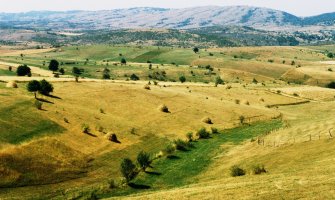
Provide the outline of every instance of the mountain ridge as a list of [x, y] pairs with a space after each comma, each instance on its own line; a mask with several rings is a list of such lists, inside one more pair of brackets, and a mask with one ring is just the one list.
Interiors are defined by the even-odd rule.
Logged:
[[150, 7], [139, 7], [123, 9], [119, 9], [95, 11], [83, 11], [79, 10], [65, 11], [34, 11], [18, 13], [0, 13], [0, 26], [9, 25], [18, 28], [25, 28], [29, 27], [34, 28], [72, 29], [90, 30], [91, 29], [125, 29], [148, 28], [188, 29], [215, 26], [228, 26], [233, 25], [254, 27], [255, 28], [284, 27], [291, 26], [295, 27], [312, 26], [335, 26], [335, 12], [331, 13], [326, 13], [319, 15], [307, 17], [299, 17], [283, 11], [267, 8], [247, 6], [203, 6], [177, 9]]

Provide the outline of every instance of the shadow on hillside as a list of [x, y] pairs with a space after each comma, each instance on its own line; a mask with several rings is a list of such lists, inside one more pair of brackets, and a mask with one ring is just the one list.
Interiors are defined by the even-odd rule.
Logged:
[[88, 132], [84, 133], [86, 134], [93, 137], [98, 137], [92, 133]]
[[45, 99], [39, 98], [37, 98], [35, 99], [41, 102], [52, 104], [54, 104], [54, 103]]
[[171, 156], [167, 156], [167, 158], [172, 160], [176, 160], [180, 159], [180, 157], [175, 155], [169, 155]]
[[63, 99], [59, 97], [54, 95], [52, 95], [50, 94], [46, 96], [56, 99]]
[[132, 183], [128, 183], [128, 186], [134, 189], [150, 189], [151, 187], [147, 185]]
[[159, 176], [163, 174], [159, 172], [157, 172], [145, 171], [146, 174]]

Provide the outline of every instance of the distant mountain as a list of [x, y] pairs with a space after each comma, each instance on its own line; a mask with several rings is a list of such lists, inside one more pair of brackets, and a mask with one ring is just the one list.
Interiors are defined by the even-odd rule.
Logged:
[[278, 27], [291, 26], [295, 27], [308, 26], [335, 26], [335, 13], [330, 13], [312, 17], [301, 18], [288, 13], [272, 9], [243, 6], [232, 6], [226, 7], [209, 6], [205, 7], [199, 7], [179, 9], [149, 8], [135, 8], [97, 11], [68, 11], [64, 12], [46, 11], [38, 11], [23, 13], [0, 13], [0, 27], [26, 28], [41, 29], [73, 29], [82, 30], [105, 29], [119, 29], [158, 28], [181, 29], [187, 29], [208, 27], [215, 26], [245, 26], [257, 28]]

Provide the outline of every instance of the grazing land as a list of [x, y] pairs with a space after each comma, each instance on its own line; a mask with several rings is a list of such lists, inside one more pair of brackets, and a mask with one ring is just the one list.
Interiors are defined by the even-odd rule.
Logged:
[[[191, 199], [231, 198], [254, 199], [334, 199], [335, 194], [333, 190], [335, 170], [334, 165], [334, 121], [335, 91], [332, 83], [335, 79], [335, 61], [326, 54], [335, 51], [335, 46], [254, 47], [200, 48], [198, 53], [195, 49], [156, 46], [79, 45], [40, 49], [0, 46], [0, 199], [95, 199], [99, 198], [116, 199]], [[125, 158], [131, 159], [136, 165], [136, 176], [127, 181], [120, 169]], [[39, 90], [28, 90], [32, 80], [38, 80], [40, 84], [45, 80], [53, 85], [53, 93], [44, 94]], [[150, 164], [144, 169], [136, 161], [141, 150], [150, 155]], [[29, 76], [17, 76], [18, 67], [25, 64], [31, 69]], [[65, 73], [49, 71], [51, 60], [56, 60]], [[236, 176], [233, 169], [239, 169]]]

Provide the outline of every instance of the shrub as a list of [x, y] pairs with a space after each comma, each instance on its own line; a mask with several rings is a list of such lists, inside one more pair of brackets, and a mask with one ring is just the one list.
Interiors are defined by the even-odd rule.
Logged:
[[335, 82], [334, 81], [328, 84], [327, 85], [328, 88], [335, 89]]
[[252, 167], [252, 170], [253, 174], [258, 175], [263, 173], [267, 173], [266, 169], [265, 169], [264, 165], [256, 165]]
[[118, 142], [118, 141], [117, 137], [115, 133], [113, 133], [107, 136], [107, 138], [108, 140], [114, 142]]
[[219, 76], [217, 76], [215, 80], [215, 84], [216, 88], [219, 84], [224, 84], [224, 83], [223, 79]]
[[209, 138], [210, 134], [205, 128], [202, 128], [198, 130], [196, 134], [199, 138], [200, 139], [205, 139]]
[[136, 134], [136, 129], [134, 128], [133, 127], [130, 131], [131, 134], [134, 135]]
[[25, 65], [20, 65], [17, 69], [16, 74], [17, 72], [17, 76], [27, 76], [25, 75], [31, 76], [31, 70], [28, 66], [24, 64]]
[[143, 151], [141, 151], [137, 156], [137, 161], [139, 165], [142, 169], [143, 170], [145, 171], [146, 168], [150, 166], [151, 162], [150, 158], [150, 154]]
[[122, 58], [121, 60], [121, 64], [125, 65], [127, 62], [125, 58]]
[[132, 74], [130, 77], [131, 80], [136, 81], [140, 79], [136, 74]]
[[245, 122], [245, 117], [243, 115], [239, 117], [240, 124], [244, 124]]
[[63, 76], [65, 74], [65, 70], [62, 68], [61, 67], [59, 71]]
[[211, 130], [212, 134], [218, 134], [219, 132], [217, 128], [211, 127]]
[[160, 111], [167, 113], [169, 113], [169, 109], [168, 108], [166, 105], [161, 105], [159, 108]]
[[127, 183], [136, 177], [137, 173], [136, 172], [136, 167], [134, 163], [128, 158], [124, 158], [126, 159], [123, 159], [121, 163], [120, 168], [121, 173], [125, 179], [126, 179]]
[[103, 72], [102, 73], [102, 78], [105, 79], [110, 79], [111, 78], [110, 74], [110, 70], [108, 68], [104, 68]]
[[65, 123], [69, 123], [69, 120], [66, 118], [63, 119]]
[[174, 153], [176, 149], [174, 145], [170, 144], [166, 146], [163, 151], [166, 156], [167, 154], [167, 157], [169, 157]]
[[328, 71], [331, 72], [333, 71], [332, 68], [328, 68]]
[[105, 113], [103, 109], [101, 107], [99, 110], [101, 114], [104, 114]]
[[88, 134], [90, 131], [89, 125], [85, 124], [83, 124], [82, 127], [82, 132]]
[[51, 83], [50, 83], [44, 79], [40, 81], [40, 88], [39, 92], [44, 95], [49, 95], [52, 91], [53, 93], [53, 89], [54, 89]]
[[186, 135], [187, 138], [189, 142], [192, 142], [193, 140], [193, 132], [188, 132]]
[[186, 82], [186, 80], [185, 75], [184, 77], [183, 75], [179, 77], [180, 82], [182, 83]]
[[246, 105], [250, 105], [249, 101], [245, 100], [244, 103]]
[[254, 77], [252, 82], [255, 84], [259, 83], [258, 82]]
[[188, 143], [186, 141], [179, 139], [175, 140], [174, 139], [174, 144], [176, 149], [180, 151], [187, 151], [188, 145]]
[[297, 93], [293, 93], [293, 96], [298, 97], [300, 95]]
[[144, 88], [144, 89], [149, 90], [150, 90], [150, 86], [149, 85], [145, 85]]
[[37, 100], [35, 100], [34, 104], [35, 106], [38, 110], [42, 110], [42, 102], [41, 102]]
[[240, 104], [240, 100], [239, 99], [235, 99], [235, 104]]
[[244, 170], [238, 166], [236, 165], [235, 165], [230, 168], [230, 172], [232, 177], [243, 176], [245, 175], [245, 170]]
[[232, 86], [231, 85], [227, 85], [226, 88], [228, 90], [232, 88]]
[[209, 124], [213, 124], [212, 120], [208, 117], [205, 117], [202, 121], [205, 123]]

